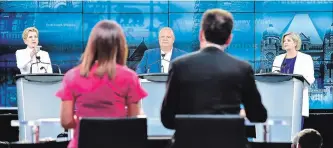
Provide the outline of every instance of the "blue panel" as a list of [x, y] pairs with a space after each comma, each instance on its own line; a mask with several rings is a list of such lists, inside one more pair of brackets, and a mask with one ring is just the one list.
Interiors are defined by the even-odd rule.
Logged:
[[127, 41], [130, 47], [131, 46], [137, 46], [142, 42], [144, 42], [147, 47], [150, 48], [156, 48], [158, 45], [158, 34], [159, 30], [163, 27], [168, 26], [168, 18], [167, 14], [113, 14], [112, 16], [111, 14], [111, 19], [117, 21], [122, 27], [125, 33]]
[[91, 0], [87, 1], [83, 1], [83, 12], [86, 13], [106, 13], [110, 12], [110, 8], [111, 2], [109, 1], [102, 1]]
[[111, 4], [111, 13], [168, 13], [168, 2], [166, 1], [112, 1]]
[[332, 11], [333, 9], [333, 2], [331, 1], [313, 0], [305, 1], [307, 0], [301, 1], [302, 0], [278, 1], [267, 0], [265, 1], [256, 1], [255, 4], [255, 11], [258, 12], [270, 12], [295, 11]]
[[175, 41], [174, 45], [177, 49], [178, 48], [187, 52], [190, 52], [195, 51], [199, 49], [199, 42], [198, 38], [200, 27], [200, 23], [202, 15], [202, 13], [170, 13], [169, 18], [170, 23], [170, 27], [174, 30], [175, 37]]
[[[199, 49], [199, 42], [198, 38], [202, 13], [171, 13], [169, 17], [170, 21], [170, 27], [174, 30], [176, 38], [175, 43], [175, 47], [179, 48], [188, 52], [194, 51]], [[237, 57], [241, 58], [242, 60], [251, 61], [254, 59], [254, 18], [254, 14], [234, 14], [235, 24], [233, 33], [234, 37], [232, 43], [226, 51]]]
[[82, 12], [82, 2], [80, 1], [69, 1], [63, 0], [51, 1], [41, 0], [35, 1], [33, 0], [25, 1], [21, 0], [23, 1], [10, 1], [0, 2], [0, 12]]
[[35, 25], [40, 31], [40, 38], [39, 36], [40, 44], [44, 47], [41, 49], [48, 51], [50, 55], [51, 60], [54, 63], [59, 64], [63, 71], [74, 66], [78, 61], [83, 50], [82, 43], [82, 15], [80, 14], [49, 13], [45, 14], [44, 13], [36, 14]]
[[109, 20], [111, 14], [83, 14], [83, 38], [85, 45], [88, 40], [90, 33], [92, 29], [96, 24], [98, 22], [102, 20]]
[[253, 64], [254, 55], [254, 51], [255, 47], [254, 42], [254, 14], [252, 13], [235, 13], [233, 14], [234, 18], [234, 22], [233, 37], [232, 42], [226, 51], [239, 59], [243, 60], [248, 61]]
[[84, 13], [167, 13], [168, 11], [168, 2], [166, 1], [115, 1], [84, 1], [83, 4]]
[[229, 11], [232, 12], [254, 12], [254, 2], [252, 1], [238, 0], [234, 0], [236, 1], [172, 1], [168, 2], [170, 3], [169, 7], [170, 7], [169, 11], [172, 12], [203, 12], [207, 10], [207, 9], [218, 8], [224, 9]]

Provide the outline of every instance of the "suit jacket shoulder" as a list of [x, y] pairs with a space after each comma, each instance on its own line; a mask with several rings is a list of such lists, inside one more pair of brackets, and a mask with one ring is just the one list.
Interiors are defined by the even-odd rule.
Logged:
[[25, 51], [27, 49], [18, 49], [18, 51], [17, 49], [15, 53], [21, 53]]
[[38, 51], [42, 53], [40, 54], [45, 54], [43, 55], [48, 54], [48, 52], [43, 50]]
[[279, 54], [281, 55], [276, 56], [276, 58], [281, 59], [282, 59], [286, 56], [285, 52], [284, 54]]
[[174, 64], [179, 64], [187, 61], [192, 58], [195, 58], [198, 53], [199, 55], [199, 51], [195, 51], [195, 52], [188, 53], [183, 55], [183, 56], [175, 58], [172, 62]]
[[173, 49], [175, 50], [180, 54], [186, 54], [187, 52], [183, 50], [176, 48]]
[[226, 53], [230, 58], [234, 60], [234, 62], [238, 64], [240, 66], [242, 67], [240, 68], [252, 68], [251, 64], [246, 61], [238, 59], [237, 58]]
[[154, 49], [149, 49], [145, 51], [147, 54], [151, 54], [152, 53], [157, 52], [161, 49], [157, 48], [152, 48]]
[[300, 55], [297, 55], [303, 57], [307, 58], [311, 58], [311, 59], [313, 58], [309, 55], [301, 52], [297, 53]]

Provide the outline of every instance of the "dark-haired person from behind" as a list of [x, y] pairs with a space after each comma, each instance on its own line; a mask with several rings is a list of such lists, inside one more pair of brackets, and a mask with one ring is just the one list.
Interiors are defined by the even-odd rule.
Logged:
[[97, 23], [92, 30], [85, 50], [83, 54], [81, 64], [68, 71], [63, 78], [62, 86], [56, 94], [62, 100], [60, 117], [62, 126], [67, 129], [74, 128], [74, 137], [68, 146], [68, 148], [78, 148], [79, 118], [82, 117], [102, 117], [109, 118], [134, 117], [141, 114], [140, 100], [147, 96], [147, 94], [140, 85], [138, 75], [133, 71], [126, 67], [126, 60], [128, 51], [125, 36], [121, 27], [117, 22], [104, 20]]
[[167, 82], [167, 88], [161, 111], [161, 121], [166, 128], [171, 129], [175, 129], [175, 114], [240, 114], [240, 103], [244, 105], [246, 116], [251, 122], [265, 122], [267, 118], [267, 112], [261, 101], [261, 97], [256, 86], [254, 78], [254, 73], [252, 67], [247, 63], [232, 57], [223, 51], [229, 45], [232, 39], [232, 30], [234, 25], [232, 13], [219, 9], [212, 9], [206, 11], [203, 15], [201, 23], [201, 28], [199, 37], [200, 43], [200, 50], [178, 58], [172, 61]]
[[323, 140], [321, 135], [317, 130], [313, 129], [305, 129], [301, 131], [295, 136], [295, 137], [292, 144], [291, 148], [321, 148], [323, 143]]

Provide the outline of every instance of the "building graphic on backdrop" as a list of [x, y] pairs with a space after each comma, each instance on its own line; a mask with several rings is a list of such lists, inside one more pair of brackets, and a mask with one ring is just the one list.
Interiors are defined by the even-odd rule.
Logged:
[[[312, 32], [318, 32], [314, 27], [307, 27], [309, 28], [313, 28], [313, 30], [309, 30], [303, 31], [301, 27], [296, 28], [297, 21], [300, 19], [304, 20], [308, 19], [308, 25], [314, 25], [307, 14], [297, 14], [282, 32], [278, 32], [274, 26], [274, 24], [270, 24], [262, 34], [261, 45], [261, 51], [259, 64], [257, 64], [256, 71], [266, 72], [270, 72], [272, 67], [275, 56], [279, 55], [285, 52], [281, 46], [281, 36], [286, 32], [292, 31], [298, 33], [302, 41], [301, 52], [311, 55], [314, 61], [314, 70], [316, 79], [310, 90], [310, 99], [314, 100], [318, 100], [326, 102], [329, 102], [333, 100], [333, 95], [332, 97], [333, 89], [332, 85], [333, 83], [333, 65], [331, 61], [333, 60], [333, 24], [329, 26], [325, 33], [324, 37], [320, 37], [318, 33], [311, 33], [311, 36], [305, 33]], [[278, 64], [273, 66], [279, 66]]]

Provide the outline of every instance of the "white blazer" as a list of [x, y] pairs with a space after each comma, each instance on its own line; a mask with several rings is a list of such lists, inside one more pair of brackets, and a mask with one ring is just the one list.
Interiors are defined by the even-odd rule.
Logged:
[[[298, 74], [303, 76], [310, 84], [311, 85], [315, 81], [314, 74], [314, 66], [313, 61], [311, 56], [298, 51], [296, 60], [295, 62], [293, 74]], [[304, 83], [303, 96], [302, 115], [308, 117], [309, 115], [309, 98], [308, 91], [309, 85], [305, 84]], [[275, 57], [275, 59], [273, 63], [272, 72], [278, 71], [282, 70], [278, 67], [281, 67], [283, 61], [286, 55], [287, 54], [282, 54], [280, 55]]]
[[[50, 59], [48, 52], [41, 50], [39, 50], [37, 54], [31, 58], [30, 55], [30, 54], [32, 50], [28, 47], [25, 49], [21, 49], [16, 51], [16, 58], [17, 66], [20, 70], [21, 74], [29, 74], [30, 72], [31, 64], [32, 66], [32, 73], [53, 73], [52, 67]], [[41, 63], [37, 63], [36, 55], [40, 57], [40, 62], [43, 62]], [[50, 63], [48, 64], [43, 64], [45, 63]]]

